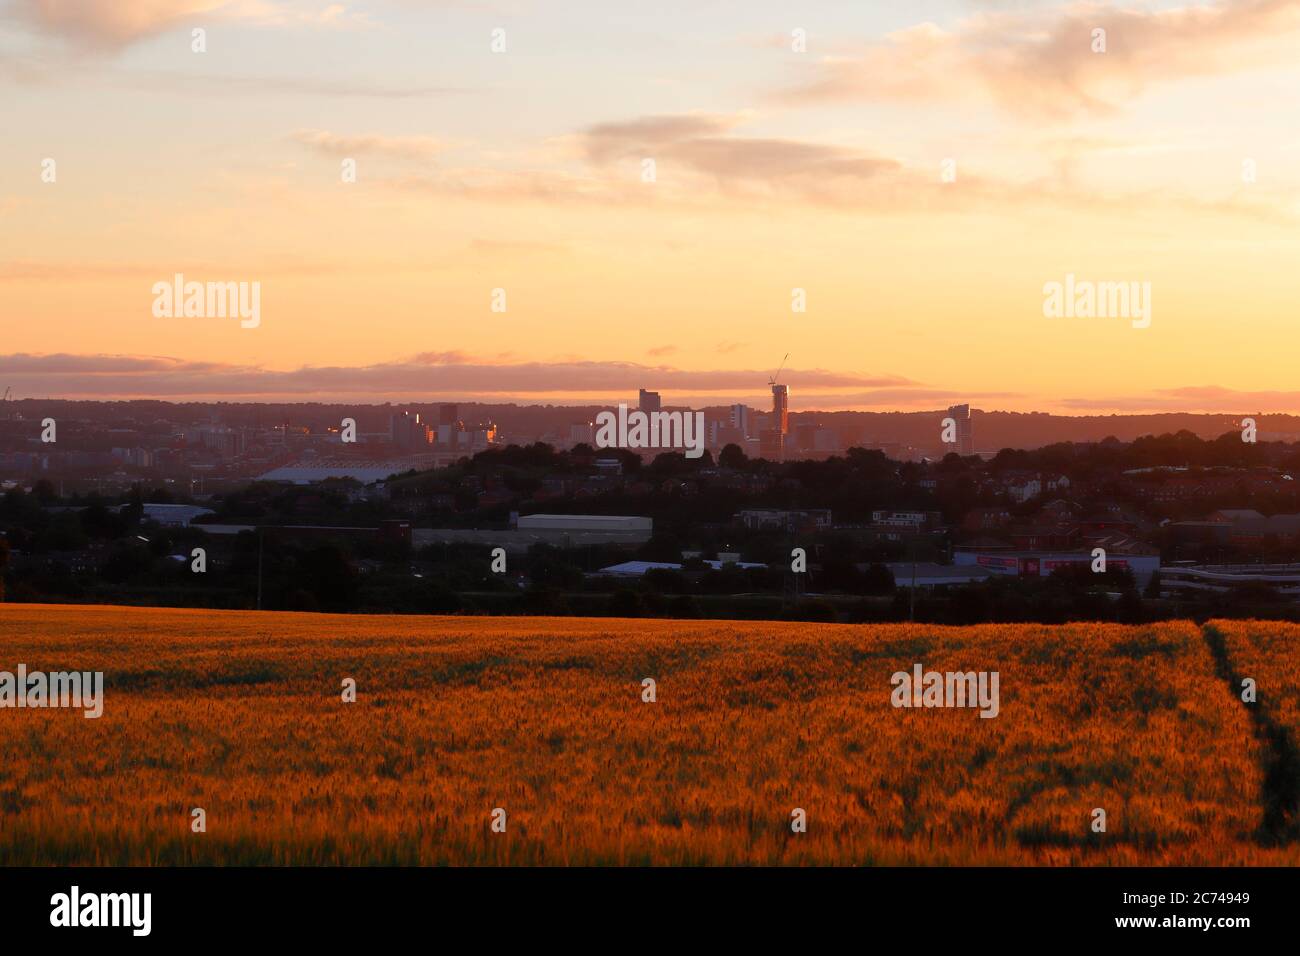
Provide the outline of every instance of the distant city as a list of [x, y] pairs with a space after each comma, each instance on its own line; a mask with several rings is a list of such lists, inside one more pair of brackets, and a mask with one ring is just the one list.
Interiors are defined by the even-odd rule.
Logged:
[[[981, 411], [965, 403], [926, 413], [790, 412], [791, 390], [771, 378], [771, 408], [735, 404], [703, 409], [707, 450], [697, 459], [668, 448], [600, 448], [593, 421], [606, 406], [182, 404], [5, 399], [0, 416], [0, 522], [8, 599], [397, 612], [633, 614], [838, 620], [1053, 620], [1055, 615], [1117, 620], [1300, 611], [1300, 426], [1289, 416], [1259, 416], [1247, 441], [1238, 416], [1188, 415], [1074, 418]], [[660, 392], [642, 387], [634, 402], [646, 416], [671, 415]], [[806, 554], [807, 570], [791, 570], [794, 548]]]
[[[305, 483], [334, 477], [374, 482], [396, 472], [442, 467], [489, 448], [543, 443], [559, 451], [596, 443], [595, 416], [608, 406], [418, 403], [406, 406], [329, 403], [175, 403], [147, 400], [104, 402], [14, 398], [7, 390], [0, 404], [0, 481], [57, 476], [67, 490], [121, 491], [142, 480], [180, 484], [200, 495], [251, 479]], [[1239, 428], [1241, 416], [1180, 413], [1145, 415], [1065, 416], [972, 410], [968, 403], [930, 412], [791, 412], [789, 386], [771, 381], [771, 408], [760, 410], [744, 404], [704, 407], [706, 447], [715, 456], [732, 443], [750, 457], [775, 462], [829, 458], [853, 447], [883, 452], [890, 460], [919, 462], [953, 453], [990, 458], [1003, 448], [1031, 449], [1060, 442], [1128, 441], [1143, 435], [1188, 431], [1207, 439]], [[1300, 416], [1256, 415], [1260, 442], [1300, 441]], [[667, 410], [660, 392], [641, 388], [635, 408], [652, 414]], [[57, 442], [41, 442], [41, 422], [48, 417], [57, 420]], [[957, 423], [953, 442], [941, 440], [941, 421], [949, 416]], [[344, 442], [342, 421], [350, 417], [358, 424], [354, 442]]]

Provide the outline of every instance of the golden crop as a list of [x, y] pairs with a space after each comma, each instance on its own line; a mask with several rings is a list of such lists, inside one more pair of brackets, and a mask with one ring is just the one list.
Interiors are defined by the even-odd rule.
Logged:
[[1300, 627], [1290, 622], [1251, 621], [1212, 621], [1206, 627], [1212, 643], [1221, 641], [1221, 653], [1233, 695], [1245, 698], [1252, 681], [1254, 700], [1244, 703], [1253, 717], [1257, 736], [1262, 739], [1267, 750], [1264, 791], [1265, 829], [1273, 843], [1294, 845], [1300, 838]]
[[1229, 658], [1237, 678], [1249, 678], [1255, 681], [1258, 701], [1264, 711], [1290, 734], [1292, 743], [1300, 739], [1300, 625], [1288, 622], [1215, 620], [1208, 625], [1224, 635]]
[[[753, 622], [326, 615], [0, 604], [0, 670], [103, 670], [106, 684], [104, 715], [96, 721], [71, 710], [0, 710], [0, 862], [10, 864], [1243, 864], [1300, 862], [1295, 844], [1261, 841], [1265, 749], [1244, 706], [1230, 692], [1199, 629], [1185, 622], [1133, 628], [1112, 625], [858, 626]], [[999, 672], [1000, 714], [983, 720], [975, 709], [904, 709], [891, 706], [891, 675], [920, 663], [926, 670]], [[1297, 642], [1258, 647], [1260, 675], [1278, 667], [1296, 689]], [[190, 832], [190, 810], [207, 812], [207, 833]], [[807, 833], [791, 832], [793, 809], [807, 811]], [[356, 679], [358, 702], [342, 702], [341, 683]], [[508, 814], [505, 834], [489, 829], [497, 806]], [[1107, 832], [1092, 832], [1093, 809], [1106, 810]], [[642, 679], [655, 680], [657, 701], [642, 702]]]

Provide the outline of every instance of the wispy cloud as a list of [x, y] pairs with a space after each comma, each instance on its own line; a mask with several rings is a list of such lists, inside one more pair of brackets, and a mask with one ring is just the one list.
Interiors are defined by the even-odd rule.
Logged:
[[[560, 163], [547, 168], [512, 168], [486, 165], [449, 167], [389, 179], [388, 185], [402, 190], [477, 200], [653, 207], [663, 210], [702, 205], [761, 203], [780, 198], [827, 205], [883, 208], [916, 200], [916, 192], [928, 195], [931, 179], [937, 187], [937, 177], [907, 169], [898, 160], [833, 145], [801, 140], [739, 136], [733, 131], [749, 117], [684, 114], [642, 117], [590, 126], [567, 138], [584, 170], [576, 172]], [[656, 174], [653, 186], [642, 181], [640, 164], [645, 159], [655, 160]], [[971, 175], [953, 193], [978, 189], [979, 180]]]
[[125, 71], [109, 75], [109, 81], [123, 87], [153, 93], [166, 93], [186, 95], [232, 96], [265, 95], [342, 97], [368, 99], [405, 100], [464, 93], [464, 89], [457, 87], [375, 80], [367, 77], [329, 76], [291, 76], [198, 74], [158, 71]]
[[[938, 162], [928, 169], [880, 153], [806, 140], [743, 136], [740, 131], [752, 115], [681, 114], [648, 116], [592, 125], [565, 139], [577, 159], [585, 164], [585, 176], [565, 168], [520, 169], [467, 165], [424, 170], [384, 180], [389, 188], [474, 201], [637, 207], [672, 213], [688, 208], [743, 209], [794, 203], [848, 213], [948, 214], [1028, 208], [1094, 216], [1121, 214], [1130, 224], [1139, 216], [1186, 212], [1294, 226], [1298, 207], [1287, 190], [1258, 187], [1213, 195], [1149, 188], [1102, 191], [1074, 182], [1071, 164], [1086, 152], [1137, 151], [1141, 146], [1094, 138], [1049, 138], [1042, 150], [1053, 157], [1055, 171], [1034, 179], [1010, 179], [966, 166], [954, 182], [942, 182]], [[657, 178], [652, 186], [641, 181], [640, 162], [654, 159]]]
[[[1300, 0], [1219, 0], [1213, 3], [1154, 9], [1089, 2], [1071, 3], [1063, 9], [975, 13], [946, 30], [932, 23], [919, 24], [854, 49], [841, 49], [814, 62], [801, 82], [778, 97], [788, 102], [855, 101], [991, 101], [1011, 112], [1035, 119], [1112, 112], [1149, 88], [1187, 78], [1232, 73], [1293, 61], [1300, 20]], [[1105, 30], [1105, 53], [1093, 52], [1093, 30]]]
[[364, 155], [381, 155], [410, 160], [428, 160], [447, 147], [446, 143], [428, 136], [393, 136], [378, 134], [371, 134], [347, 136], [335, 134], [324, 130], [300, 129], [290, 135], [293, 140], [311, 149], [333, 157], [352, 157]]
[[368, 14], [352, 11], [343, 3], [307, 4], [268, 0], [15, 0], [15, 10], [20, 17], [42, 32], [71, 41], [81, 46], [107, 51], [120, 49], [145, 38], [184, 26], [200, 25], [200, 21], [223, 22], [237, 21], [265, 26], [306, 25], [335, 28], [354, 28], [373, 25]]
[[894, 387], [852, 392], [825, 392], [808, 395], [795, 392], [790, 401], [793, 407], [805, 409], [873, 409], [877, 410], [910, 409], [928, 410], [956, 402], [1009, 400], [1024, 398], [1023, 393], [1011, 391], [968, 391], [927, 387], [901, 388]]
[[797, 140], [770, 138], [750, 138], [733, 135], [734, 128], [742, 122], [744, 117], [683, 115], [645, 117], [626, 122], [598, 124], [586, 129], [582, 137], [588, 159], [598, 165], [618, 160], [652, 158], [666, 165], [677, 164], [725, 184], [748, 183], [776, 184], [803, 181], [808, 188], [815, 182], [827, 187], [837, 180], [870, 180], [902, 168], [900, 162], [834, 146]]
[[[0, 356], [0, 366], [17, 393], [67, 397], [137, 397], [174, 398], [220, 396], [231, 398], [317, 398], [443, 396], [476, 397], [586, 395], [596, 400], [628, 395], [647, 385], [678, 394], [761, 395], [770, 370], [693, 370], [615, 361], [568, 361], [509, 363], [473, 357], [460, 352], [422, 353], [404, 360], [361, 366], [307, 366], [289, 370], [161, 357], [126, 355], [18, 354]], [[853, 389], [892, 388], [904, 391], [915, 383], [896, 375], [873, 376], [816, 369], [786, 369], [782, 379], [802, 389], [848, 388]]]
[[[600, 403], [629, 400], [641, 386], [660, 390], [667, 404], [696, 406], [744, 401], [761, 406], [768, 400], [766, 385], [771, 369], [698, 370], [620, 361], [568, 360], [511, 362], [508, 355], [482, 357], [454, 350], [423, 353], [396, 361], [354, 366], [307, 366], [283, 370], [254, 365], [144, 355], [15, 353], [0, 356], [5, 381], [19, 397], [34, 395], [71, 399], [118, 399], [147, 398], [171, 400], [391, 401], [434, 400]], [[1014, 390], [972, 390], [938, 387], [892, 374], [869, 375], [820, 369], [786, 368], [781, 379], [792, 387], [792, 407], [801, 409], [932, 410], [958, 401], [1021, 406], [1033, 396]], [[1204, 385], [1152, 390], [1148, 393], [1037, 400], [1039, 408], [1053, 407], [1068, 412], [1188, 412], [1248, 415], [1300, 413], [1300, 390], [1246, 390]]]
[[1205, 385], [1155, 390], [1151, 393], [1108, 398], [1080, 397], [1062, 399], [1060, 405], [1073, 409], [1107, 409], [1120, 408], [1133, 411], [1234, 412], [1242, 414], [1259, 413], [1300, 413], [1300, 390], [1247, 390]]
[[[247, 268], [233, 268], [228, 264], [194, 262], [186, 263], [173, 263], [162, 269], [155, 263], [65, 260], [55, 261], [17, 260], [0, 264], [0, 282], [75, 282], [141, 278], [153, 281], [171, 276], [177, 271], [218, 276], [246, 272]], [[256, 271], [259, 276], [282, 275], [319, 275], [338, 272], [343, 265], [335, 262], [281, 259], [258, 262]]]
[[110, 49], [122, 47], [138, 40], [185, 24], [200, 16], [221, 11], [224, 16], [268, 16], [272, 8], [257, 0], [250, 3], [232, 3], [227, 0], [88, 0], [16, 0], [15, 11], [41, 31], [86, 45]]
[[161, 96], [249, 97], [253, 96], [353, 98], [383, 100], [411, 100], [467, 93], [466, 88], [417, 82], [404, 82], [393, 77], [382, 79], [361, 75], [350, 76], [335, 70], [326, 75], [307, 75], [228, 74], [167, 70], [131, 69], [116, 68], [100, 58], [88, 58], [70, 51], [59, 55], [0, 57], [0, 81], [8, 81], [26, 87], [72, 85], [90, 85]]

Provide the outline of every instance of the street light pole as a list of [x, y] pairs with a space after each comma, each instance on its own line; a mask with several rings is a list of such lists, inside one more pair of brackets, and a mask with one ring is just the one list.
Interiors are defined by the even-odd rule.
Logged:
[[911, 545], [912, 559], [912, 569], [911, 586], [909, 590], [909, 623], [914, 622], [914, 616], [916, 585], [916, 541], [914, 536], [910, 541]]
[[259, 545], [258, 556], [257, 604], [257, 610], [262, 610], [263, 578], [263, 533], [259, 527], [258, 536]]

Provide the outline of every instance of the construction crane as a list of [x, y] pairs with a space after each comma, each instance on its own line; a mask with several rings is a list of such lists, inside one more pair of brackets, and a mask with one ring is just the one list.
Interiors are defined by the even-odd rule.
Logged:
[[784, 367], [785, 363], [788, 359], [790, 353], [786, 353], [781, 362], [779, 367], [769, 380], [769, 385], [775, 385], [780, 374]]

